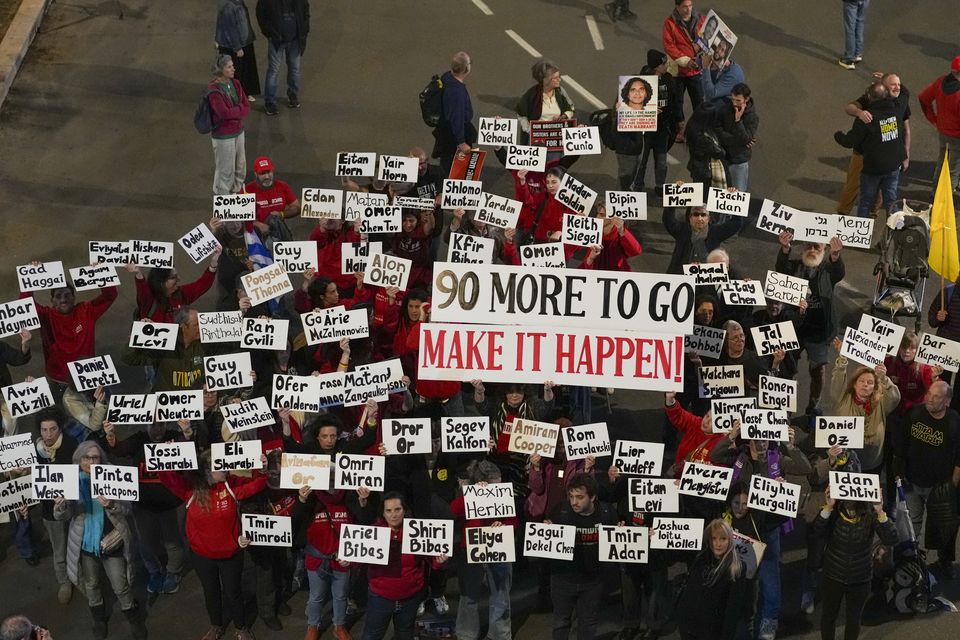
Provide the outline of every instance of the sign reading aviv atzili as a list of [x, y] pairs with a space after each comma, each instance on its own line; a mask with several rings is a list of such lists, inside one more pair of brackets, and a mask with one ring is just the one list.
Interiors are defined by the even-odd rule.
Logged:
[[34, 413], [53, 406], [53, 397], [46, 377], [41, 377], [34, 380], [3, 387], [0, 391], [12, 418], [16, 418]]
[[205, 384], [209, 391], [218, 391], [252, 387], [254, 382], [252, 374], [253, 369], [249, 352], [239, 352], [215, 356], [206, 356], [203, 360]]

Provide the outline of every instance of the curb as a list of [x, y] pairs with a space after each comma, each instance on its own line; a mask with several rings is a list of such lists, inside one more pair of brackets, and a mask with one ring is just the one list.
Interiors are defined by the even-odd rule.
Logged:
[[23, 0], [0, 45], [0, 96], [0, 109], [4, 102], [22, 64], [24, 58], [36, 34], [44, 14], [53, 0]]

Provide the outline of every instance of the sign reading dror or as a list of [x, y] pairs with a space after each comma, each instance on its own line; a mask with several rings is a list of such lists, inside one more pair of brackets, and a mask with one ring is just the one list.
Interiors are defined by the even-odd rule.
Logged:
[[432, 453], [431, 444], [431, 423], [430, 418], [404, 418], [400, 419], [388, 419], [384, 421], [382, 431], [383, 444], [386, 450], [387, 455], [428, 454]]

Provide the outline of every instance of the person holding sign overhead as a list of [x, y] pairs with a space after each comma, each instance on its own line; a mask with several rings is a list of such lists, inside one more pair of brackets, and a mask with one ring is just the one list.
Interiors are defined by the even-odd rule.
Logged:
[[196, 281], [181, 286], [181, 279], [175, 268], [152, 267], [145, 278], [138, 266], [131, 264], [126, 265], [127, 271], [134, 274], [137, 296], [137, 318], [160, 322], [170, 323], [174, 321], [174, 313], [182, 307], [190, 305], [210, 289], [213, 285], [223, 247], [216, 247], [213, 252], [208, 266]]
[[515, 198], [524, 203], [519, 218], [517, 228], [521, 236], [520, 244], [524, 245], [533, 242], [539, 243], [558, 240], [561, 236], [563, 217], [565, 213], [576, 213], [555, 198], [556, 194], [566, 173], [566, 169], [560, 165], [548, 168], [544, 182], [545, 189], [541, 191], [534, 191], [528, 187], [527, 170], [522, 170], [515, 173], [516, 185]]
[[680, 211], [672, 207], [665, 207], [663, 211], [663, 224], [675, 241], [673, 252], [666, 273], [673, 274], [682, 274], [684, 264], [706, 263], [708, 254], [719, 247], [722, 243], [740, 232], [745, 218], [732, 216], [726, 221], [717, 223], [713, 222], [705, 206], [694, 206], [686, 209], [684, 221], [680, 221]]
[[642, 245], [625, 225], [625, 221], [621, 218], [607, 218], [605, 203], [599, 202], [597, 206], [596, 217], [603, 221], [602, 247], [592, 247], [580, 266], [581, 268], [617, 271], [633, 271], [627, 260], [642, 253]]
[[938, 366], [933, 366], [917, 362], [915, 358], [919, 344], [919, 339], [916, 333], [912, 331], [906, 331], [903, 336], [901, 343], [896, 355], [888, 355], [883, 363], [887, 369], [887, 375], [900, 391], [901, 401], [896, 412], [898, 416], [905, 416], [915, 406], [922, 404], [929, 388], [939, 378], [944, 370]]

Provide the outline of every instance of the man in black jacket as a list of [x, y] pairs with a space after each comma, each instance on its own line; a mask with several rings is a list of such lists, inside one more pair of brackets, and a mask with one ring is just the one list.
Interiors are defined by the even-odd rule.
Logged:
[[870, 124], [855, 118], [852, 130], [845, 134], [839, 131], [834, 135], [836, 141], [844, 147], [851, 148], [863, 154], [863, 166], [860, 182], [860, 194], [858, 206], [858, 216], [867, 218], [872, 203], [878, 192], [882, 193], [884, 206], [888, 211], [896, 199], [899, 177], [906, 154], [903, 112], [892, 99], [889, 90], [882, 84], [875, 84], [867, 92], [870, 102], [867, 111], [873, 116]]
[[256, 9], [257, 19], [263, 34], [268, 40], [268, 67], [265, 83], [265, 112], [269, 115], [277, 115], [277, 84], [281, 64], [285, 59], [287, 67], [287, 87], [288, 107], [293, 108], [300, 108], [299, 93], [300, 67], [301, 57], [304, 51], [309, 30], [309, 7], [308, 0], [258, 0]]
[[726, 153], [727, 167], [730, 178], [730, 184], [739, 191], [748, 192], [749, 174], [749, 163], [756, 140], [756, 135], [759, 124], [759, 117], [756, 111], [750, 88], [744, 83], [740, 83], [733, 87], [730, 98], [723, 101], [723, 107], [718, 110], [718, 138]]

